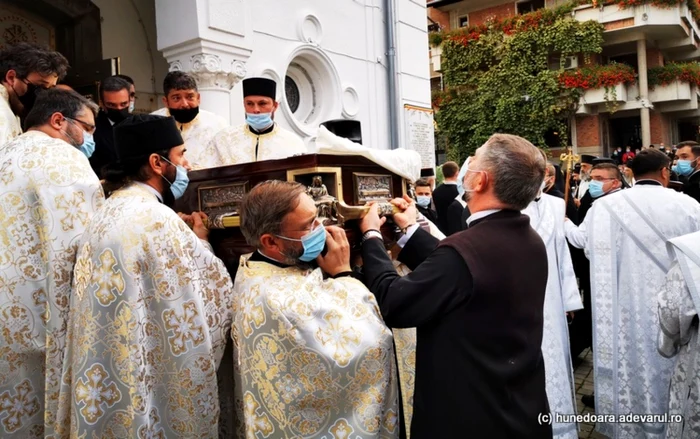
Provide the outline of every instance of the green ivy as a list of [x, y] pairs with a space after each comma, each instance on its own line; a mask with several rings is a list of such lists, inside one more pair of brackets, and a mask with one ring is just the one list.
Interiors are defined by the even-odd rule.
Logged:
[[450, 146], [447, 157], [460, 163], [494, 133], [503, 132], [522, 136], [539, 146], [544, 146], [546, 133], [551, 130], [559, 131], [562, 145], [569, 144], [566, 136], [568, 119], [576, 109], [582, 90], [564, 87], [559, 80], [563, 65], [557, 70], [549, 70], [550, 55], [561, 55], [562, 62], [566, 56], [598, 53], [602, 52], [603, 26], [593, 21], [581, 23], [571, 18], [572, 5], [567, 5], [555, 9], [546, 9], [486, 25], [431, 37], [432, 42], [440, 41], [442, 45], [442, 69], [445, 92], [432, 100], [440, 108], [436, 115], [440, 131], [447, 136]]

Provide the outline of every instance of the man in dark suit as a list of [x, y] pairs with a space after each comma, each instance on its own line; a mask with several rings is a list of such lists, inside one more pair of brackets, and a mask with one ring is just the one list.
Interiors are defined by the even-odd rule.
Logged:
[[447, 225], [448, 231], [445, 236], [452, 235], [461, 231], [466, 230], [467, 226], [466, 222], [470, 214], [469, 208], [466, 205], [465, 195], [463, 195], [461, 200], [456, 198], [448, 208], [447, 215]]
[[426, 219], [437, 225], [437, 214], [432, 205], [432, 188], [428, 179], [426, 178], [421, 178], [415, 182], [415, 190], [417, 209]]
[[130, 115], [129, 111], [131, 102], [130, 91], [131, 84], [119, 77], [112, 76], [107, 78], [100, 83], [99, 93], [100, 97], [100, 110], [95, 120], [96, 128], [94, 136], [95, 144], [95, 150], [89, 161], [94, 171], [99, 178], [103, 178], [101, 171], [104, 166], [117, 160], [118, 159], [114, 143], [113, 134], [113, 126], [125, 119]]
[[545, 372], [541, 349], [543, 326], [543, 307], [548, 273], [546, 249], [539, 235], [530, 227], [529, 218], [520, 212], [538, 195], [544, 177], [545, 163], [542, 154], [527, 140], [512, 135], [496, 134], [479, 148], [469, 164], [463, 183], [471, 212], [469, 228], [439, 242], [416, 224], [416, 208], [409, 198], [392, 201], [404, 212], [394, 215], [394, 221], [404, 232], [398, 243], [402, 249], [397, 258], [414, 271], [403, 278], [398, 275], [385, 249], [379, 229], [382, 223], [374, 206], [361, 222], [365, 282], [376, 297], [386, 325], [396, 328], [417, 327], [416, 373], [413, 418], [410, 435], [413, 439], [460, 438], [470, 434], [486, 438], [552, 438], [552, 427], [546, 422], [538, 422], [538, 415], [549, 411], [545, 387]]
[[684, 178], [683, 193], [691, 197], [700, 203], [700, 144], [693, 141], [680, 142], [677, 146], [676, 157], [678, 161], [672, 170]]
[[442, 165], [442, 169], [444, 180], [442, 184], [436, 188], [433, 194], [433, 199], [438, 218], [438, 227], [442, 233], [447, 235], [448, 230], [447, 225], [447, 211], [449, 206], [459, 194], [457, 186], [457, 178], [459, 171], [459, 166], [454, 162], [449, 161]]

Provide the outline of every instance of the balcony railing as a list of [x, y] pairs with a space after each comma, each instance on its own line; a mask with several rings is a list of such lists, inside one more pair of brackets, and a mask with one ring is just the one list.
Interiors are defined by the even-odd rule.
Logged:
[[662, 112], [670, 112], [694, 110], [698, 110], [700, 94], [696, 85], [678, 81], [665, 85], [658, 85], [654, 88], [649, 90], [649, 98], [647, 103], [640, 98], [638, 84], [634, 83], [626, 85], [620, 84], [606, 91], [604, 88], [587, 90], [580, 99], [578, 114], [593, 114], [610, 112], [613, 107], [616, 111], [637, 110], [646, 106], [653, 107]]

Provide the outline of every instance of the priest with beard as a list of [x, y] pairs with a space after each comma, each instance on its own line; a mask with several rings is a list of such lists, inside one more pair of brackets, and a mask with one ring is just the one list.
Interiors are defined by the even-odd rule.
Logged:
[[172, 116], [175, 120], [183, 138], [186, 147], [188, 151], [188, 159], [193, 170], [217, 167], [231, 164], [212, 144], [213, 138], [222, 130], [230, 126], [225, 119], [218, 115], [208, 111], [199, 109], [201, 98], [195, 78], [190, 74], [180, 71], [172, 71], [167, 74], [163, 83], [164, 94], [163, 101], [165, 107], [154, 112], [151, 114], [163, 116]]
[[299, 136], [292, 132], [281, 127], [275, 120], [275, 115], [280, 103], [276, 101], [277, 85], [275, 81], [267, 78], [248, 78], [242, 81], [246, 119], [245, 123], [235, 126], [226, 128], [217, 134], [213, 141], [212, 148], [224, 164], [228, 165], [246, 163], [258, 161], [280, 159], [308, 153], [307, 147]]
[[[564, 184], [564, 178], [558, 166], [548, 163], [546, 168], [544, 193], [558, 198], [565, 199], [565, 195], [562, 191], [562, 187]], [[570, 193], [568, 200], [566, 200], [566, 217], [570, 219], [575, 224], [579, 224], [578, 219], [577, 208]]]
[[71, 292], [71, 278], [79, 240], [90, 220], [104, 200], [102, 189], [88, 162], [90, 142], [96, 107], [85, 98], [73, 92], [54, 89], [43, 92], [26, 119], [27, 132], [0, 147], [0, 305], [1, 315], [0, 321], [0, 351], [2, 355], [0, 376], [0, 437], [7, 439], [34, 437], [39, 430], [51, 438], [51, 427], [55, 420], [57, 399]]
[[305, 192], [305, 187], [297, 182], [267, 181], [258, 185], [248, 193], [240, 208], [242, 234], [255, 250], [251, 255], [242, 257], [234, 285], [234, 316], [233, 329], [236, 402], [241, 429], [235, 437], [326, 437], [399, 438], [398, 390], [392, 332], [382, 320], [375, 298], [350, 269], [350, 245], [342, 228], [324, 226], [318, 217], [315, 203]]
[[188, 165], [182, 138], [174, 119], [150, 115], [136, 115], [115, 126], [115, 142], [119, 160], [108, 167], [105, 174], [109, 197], [94, 216], [79, 242], [70, 305], [70, 313], [56, 428], [56, 437], [218, 437], [219, 398], [216, 373], [222, 358], [231, 323], [232, 282], [224, 264], [214, 255], [207, 240], [208, 231], [203, 224], [205, 214], [178, 215], [169, 206], [186, 190]]

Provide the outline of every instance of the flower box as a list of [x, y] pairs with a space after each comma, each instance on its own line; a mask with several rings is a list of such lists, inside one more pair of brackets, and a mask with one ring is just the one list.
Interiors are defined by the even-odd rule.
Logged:
[[649, 90], [649, 97], [651, 102], [654, 103], [669, 102], [682, 100], [684, 101], [691, 100], [692, 96], [691, 84], [677, 80], [665, 85], [658, 85]]
[[604, 87], [586, 90], [583, 95], [582, 99], [584, 104], [602, 104], [608, 102], [626, 102], [628, 97], [627, 90], [627, 86], [624, 84], [619, 84], [615, 86], [607, 89]]

